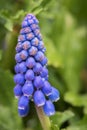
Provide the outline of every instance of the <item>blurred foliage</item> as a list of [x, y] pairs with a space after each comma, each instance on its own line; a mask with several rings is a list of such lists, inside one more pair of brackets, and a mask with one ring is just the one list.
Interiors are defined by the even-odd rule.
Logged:
[[13, 80], [15, 60], [14, 59], [15, 51], [15, 47], [17, 43], [17, 36], [18, 36], [22, 20], [27, 13], [32, 13], [36, 15], [40, 22], [41, 31], [42, 33], [44, 42], [47, 49], [46, 54], [48, 59], [49, 79], [53, 86], [59, 89], [61, 97], [59, 101], [55, 104], [56, 110], [56, 114], [50, 118], [52, 126], [52, 130], [87, 130], [87, 72], [87, 1], [85, 0], [46, 0], [16, 0], [0, 0], [0, 112], [1, 110], [0, 119], [0, 130], [42, 130], [34, 107], [32, 103], [30, 112], [28, 116], [22, 119], [18, 116], [17, 109], [17, 102], [14, 98], [13, 91], [14, 84]]

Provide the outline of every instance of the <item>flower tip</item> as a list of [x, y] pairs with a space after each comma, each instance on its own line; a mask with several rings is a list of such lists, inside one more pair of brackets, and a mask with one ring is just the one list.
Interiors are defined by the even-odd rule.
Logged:
[[28, 115], [29, 110], [29, 106], [27, 106], [24, 110], [22, 107], [22, 110], [19, 106], [18, 108], [18, 112], [20, 117], [26, 117], [24, 116]]
[[46, 115], [49, 116], [56, 114], [55, 113], [55, 108], [53, 103], [49, 100], [47, 102], [46, 100], [44, 107], [43, 105], [43, 110]]
[[56, 88], [52, 87], [52, 91], [51, 95], [48, 96], [51, 101], [54, 102], [58, 101], [60, 99], [60, 95], [59, 92]]

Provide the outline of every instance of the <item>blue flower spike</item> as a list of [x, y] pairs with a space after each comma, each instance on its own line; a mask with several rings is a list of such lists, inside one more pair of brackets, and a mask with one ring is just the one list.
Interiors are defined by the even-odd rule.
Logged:
[[[48, 80], [49, 74], [48, 75], [47, 63], [48, 61], [45, 55], [46, 48], [44, 46], [44, 41], [43, 43], [41, 32], [40, 34], [39, 22], [36, 17], [32, 14], [27, 14], [22, 23], [22, 24], [19, 36], [18, 37], [18, 42], [16, 46], [16, 54], [15, 56], [16, 64], [14, 68], [16, 74], [14, 77], [14, 81], [16, 85], [14, 88], [14, 94], [17, 99], [18, 97], [18, 112], [21, 117], [24, 117], [28, 115], [29, 111], [29, 102], [32, 102], [32, 100], [37, 107], [42, 107], [42, 108], [44, 112], [47, 116], [51, 116], [51, 115], [55, 114], [55, 108], [52, 102], [56, 102], [60, 97], [59, 91], [50, 84]], [[48, 99], [50, 100], [47, 100]]]

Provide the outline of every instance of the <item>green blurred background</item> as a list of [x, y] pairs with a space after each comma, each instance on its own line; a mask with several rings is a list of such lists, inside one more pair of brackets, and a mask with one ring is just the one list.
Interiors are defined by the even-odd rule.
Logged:
[[30, 111], [28, 116], [23, 119], [18, 116], [17, 109], [17, 101], [14, 97], [13, 90], [14, 84], [13, 80], [15, 60], [14, 59], [15, 51], [15, 47], [17, 43], [17, 39], [21, 25], [22, 20], [27, 13], [31, 13], [35, 14], [39, 21], [39, 23], [43, 37], [43, 40], [47, 49], [46, 54], [48, 59], [49, 79], [52, 85], [59, 89], [61, 97], [59, 101], [55, 103], [56, 110], [56, 114], [50, 118], [52, 125], [52, 130], [87, 130], [87, 1], [85, 0], [6, 0], [0, 0], [0, 130], [42, 130], [41, 126], [36, 113], [33, 103], [30, 104]]

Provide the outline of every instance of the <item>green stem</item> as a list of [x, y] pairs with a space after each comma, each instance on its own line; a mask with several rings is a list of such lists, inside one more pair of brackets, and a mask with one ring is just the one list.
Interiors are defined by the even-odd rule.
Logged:
[[39, 107], [35, 106], [36, 108], [36, 112], [37, 110], [38, 117], [41, 123], [43, 130], [51, 130], [51, 124], [49, 119], [50, 118], [46, 116], [43, 111], [42, 107]]

